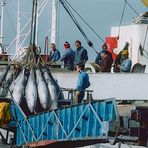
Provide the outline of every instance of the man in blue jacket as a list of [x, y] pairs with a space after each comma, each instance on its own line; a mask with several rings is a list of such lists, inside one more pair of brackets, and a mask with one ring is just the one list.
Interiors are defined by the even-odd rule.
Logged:
[[65, 51], [64, 52], [61, 58], [61, 60], [64, 64], [64, 68], [67, 68], [69, 70], [74, 70], [74, 66], [75, 52], [70, 48], [70, 44], [66, 41], [64, 44]]
[[81, 103], [85, 95], [85, 92], [84, 92], [86, 88], [88, 88], [90, 85], [89, 77], [87, 73], [84, 71], [85, 67], [84, 63], [80, 63], [76, 65], [76, 69], [78, 73], [79, 72], [77, 83], [76, 90], [77, 88], [76, 94], [74, 98], [74, 102], [77, 103]]
[[81, 46], [81, 43], [78, 39], [75, 43], [75, 45], [77, 48], [75, 52], [75, 68], [78, 63], [82, 63], [85, 64], [88, 59], [87, 50], [85, 49]]
[[52, 65], [52, 63], [56, 63], [60, 58], [60, 53], [58, 49], [56, 49], [56, 45], [53, 43], [52, 42], [50, 46], [51, 48], [49, 55], [49, 61]]

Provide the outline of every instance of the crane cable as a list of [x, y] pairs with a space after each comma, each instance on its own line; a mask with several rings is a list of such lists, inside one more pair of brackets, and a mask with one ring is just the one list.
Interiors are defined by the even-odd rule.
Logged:
[[88, 43], [89, 41], [89, 39], [88, 38], [80, 26], [78, 22], [68, 7], [64, 1], [65, 0], [60, 0], [60, 1], [62, 5], [65, 9], [71, 18], [74, 22], [75, 24], [78, 28], [81, 33]]
[[139, 14], [131, 5], [127, 0], [124, 0], [128, 5], [135, 13], [135, 14], [139, 15]]
[[89, 28], [93, 31], [100, 40], [104, 43], [104, 41], [98, 33], [97, 35], [97, 32], [87, 23], [84, 19], [72, 6], [67, 0], [65, 0], [66, 2], [71, 8], [80, 18]]
[[131, 5], [128, 1], [129, 0], [124, 0], [125, 3], [123, 9], [120, 21], [118, 35], [118, 40], [120, 35], [121, 26], [123, 19], [125, 11], [126, 6], [128, 5], [135, 13], [135, 14], [139, 15], [139, 14]]
[[87, 42], [87, 43], [89, 46], [90, 47], [98, 54], [97, 50], [95, 49], [94, 49], [93, 44], [88, 38], [84, 32], [76, 19], [72, 13], [67, 5], [64, 1], [65, 0], [59, 0], [62, 5], [73, 21], [81, 33], [83, 37], [84, 37]]
[[127, 4], [127, 0], [123, 0], [125, 1], [122, 13], [119, 25], [118, 36], [118, 40], [120, 35], [121, 26], [123, 19], [125, 11], [125, 9]]

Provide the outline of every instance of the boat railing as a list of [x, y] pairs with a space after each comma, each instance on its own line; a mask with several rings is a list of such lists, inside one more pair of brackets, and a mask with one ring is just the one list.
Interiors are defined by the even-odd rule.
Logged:
[[[66, 99], [62, 100], [59, 100], [60, 107], [61, 106], [67, 105], [71, 105], [75, 104], [74, 99], [75, 96], [77, 91], [79, 91], [77, 89], [69, 88], [61, 88], [61, 90], [62, 90], [64, 94], [64, 98]], [[83, 102], [89, 102], [93, 100], [92, 95], [93, 90], [81, 90], [84, 91], [85, 95], [85, 100], [84, 98]]]

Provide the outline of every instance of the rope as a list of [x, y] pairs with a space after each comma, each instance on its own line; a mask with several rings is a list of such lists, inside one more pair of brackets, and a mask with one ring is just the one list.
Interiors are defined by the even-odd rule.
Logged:
[[120, 21], [119, 25], [118, 38], [119, 40], [121, 26], [123, 19], [125, 11], [126, 6], [127, 4], [127, 0], [125, 0], [124, 8], [123, 9]]
[[91, 42], [90, 41], [80, 26], [78, 22], [68, 7], [64, 1], [65, 0], [58, 0], [60, 1], [62, 5], [65, 9], [75, 24], [83, 36], [87, 42]]
[[135, 14], [139, 15], [139, 14], [131, 5], [127, 0], [123, 0], [125, 1], [126, 1], [126, 2], [131, 9], [135, 12]]
[[[97, 50], [95, 50], [95, 47], [94, 49], [93, 44], [88, 38], [84, 32], [76, 19], [70, 10], [68, 6], [64, 1], [65, 0], [59, 0], [62, 5], [65, 9], [75, 24], [79, 30], [80, 32], [87, 42], [89, 46], [90, 47], [98, 54]], [[103, 39], [102, 41], [104, 42]]]
[[83, 17], [82, 19], [82, 17], [72, 6], [67, 0], [65, 0], [66, 2], [72, 9], [81, 19], [89, 28], [93, 31], [100, 40], [104, 43], [104, 41], [99, 35], [98, 33], [97, 35], [97, 33], [84, 19]]

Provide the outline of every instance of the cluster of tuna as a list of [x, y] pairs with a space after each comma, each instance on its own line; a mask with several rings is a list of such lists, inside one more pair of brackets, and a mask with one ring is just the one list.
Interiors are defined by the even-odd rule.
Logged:
[[38, 107], [39, 106], [41, 106], [44, 110], [55, 109], [57, 108], [57, 105], [58, 99], [63, 99], [63, 94], [59, 86], [51, 74], [49, 69], [45, 68], [36, 67], [32, 68], [21, 68], [23, 69], [18, 71], [11, 70], [10, 66], [8, 66], [4, 71], [4, 72], [0, 74], [0, 97], [5, 97], [7, 96], [13, 99], [16, 103], [20, 105], [23, 100], [25, 99], [27, 105], [30, 112], [35, 114]]

